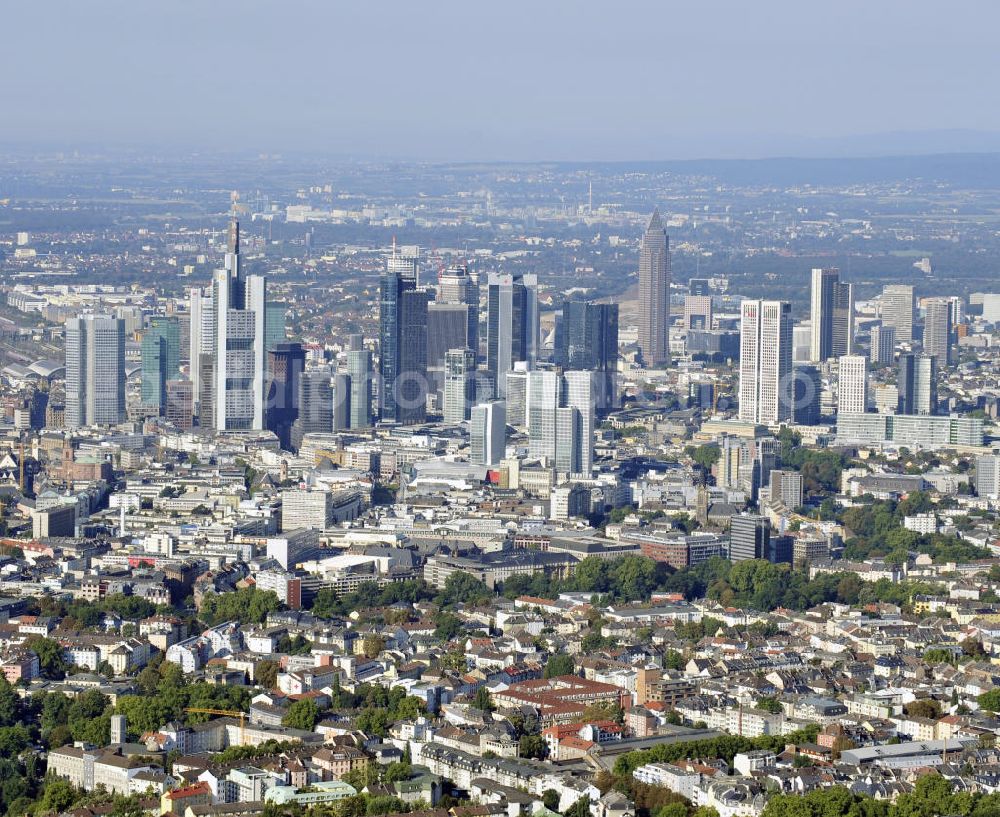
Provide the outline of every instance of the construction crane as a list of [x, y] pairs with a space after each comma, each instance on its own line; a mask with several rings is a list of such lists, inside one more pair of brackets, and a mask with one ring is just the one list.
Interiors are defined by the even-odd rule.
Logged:
[[213, 708], [187, 707], [184, 712], [191, 713], [195, 713], [234, 717], [239, 719], [239, 744], [244, 746], [245, 728], [245, 722], [246, 714], [241, 711], [226, 710]]

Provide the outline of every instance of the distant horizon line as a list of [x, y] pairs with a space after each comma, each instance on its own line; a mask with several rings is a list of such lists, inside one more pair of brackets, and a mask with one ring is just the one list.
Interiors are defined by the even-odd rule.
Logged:
[[34, 158], [86, 159], [147, 158], [171, 159], [209, 157], [215, 158], [224, 157], [236, 160], [323, 160], [354, 164], [394, 163], [436, 166], [519, 165], [621, 166], [715, 163], [796, 162], [864, 162], [898, 160], [992, 158], [1000, 158], [1000, 144], [994, 149], [958, 149], [888, 152], [831, 153], [801, 154], [790, 152], [756, 156], [705, 155], [684, 157], [592, 159], [562, 158], [427, 158], [400, 154], [382, 155], [365, 155], [297, 148], [285, 150], [270, 150], [175, 146], [130, 143], [102, 146], [84, 143], [76, 145], [30, 145], [0, 142], [0, 156]]

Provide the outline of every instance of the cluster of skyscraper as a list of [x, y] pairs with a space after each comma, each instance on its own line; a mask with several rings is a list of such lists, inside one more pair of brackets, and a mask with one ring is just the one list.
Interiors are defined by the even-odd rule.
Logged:
[[[282, 305], [269, 303], [265, 277], [246, 274], [241, 261], [239, 224], [231, 222], [224, 262], [207, 287], [189, 291], [190, 343], [186, 378], [182, 376], [181, 327], [176, 315], [152, 316], [142, 329], [142, 409], [159, 413], [185, 429], [197, 424], [220, 431], [274, 430], [284, 448], [295, 448], [306, 433], [369, 428], [375, 415], [383, 422], [410, 425], [426, 422], [429, 410], [451, 424], [470, 423], [473, 461], [494, 465], [504, 456], [506, 424], [527, 430], [530, 454], [548, 460], [557, 470], [572, 474], [591, 471], [595, 417], [617, 406], [618, 304], [565, 299], [543, 351], [536, 276], [493, 273], [485, 285], [485, 337], [480, 337], [480, 282], [464, 265], [443, 269], [433, 286], [420, 283], [418, 262], [393, 252], [383, 273], [379, 298], [378, 373], [360, 335], [351, 335], [345, 347], [346, 367], [326, 364], [307, 366], [303, 345], [286, 341]], [[761, 425], [819, 422], [823, 373], [836, 372], [838, 416], [866, 415], [870, 406], [868, 369], [899, 365], [890, 413], [931, 416], [937, 412], [937, 373], [953, 361], [955, 328], [962, 319], [958, 298], [926, 299], [921, 350], [913, 352], [915, 303], [912, 285], [887, 285], [880, 296], [881, 320], [872, 330], [868, 356], [854, 353], [854, 288], [834, 269], [814, 269], [811, 276], [808, 365], [795, 365], [790, 303], [765, 299], [742, 301], [739, 355], [739, 419]], [[71, 427], [122, 422], [125, 418], [125, 322], [121, 316], [83, 315], [66, 323], [66, 425]], [[658, 210], [651, 217], [639, 247], [638, 357], [648, 368], [669, 365], [670, 281], [669, 242]], [[706, 282], [694, 278], [684, 301], [684, 327], [690, 332], [712, 330], [712, 302]], [[891, 387], [881, 387], [876, 400], [882, 412]]]
[[[346, 353], [346, 372], [336, 372], [329, 366], [306, 369], [303, 345], [286, 341], [284, 306], [268, 302], [265, 277], [245, 274], [241, 261], [239, 223], [231, 222], [223, 268], [214, 272], [211, 285], [189, 291], [189, 346], [187, 378], [181, 376], [181, 325], [176, 315], [152, 316], [141, 330], [141, 405], [144, 412], [160, 414], [183, 429], [195, 424], [220, 431], [274, 431], [285, 448], [296, 447], [304, 433], [368, 427], [372, 424], [373, 373], [371, 352], [363, 347], [361, 336], [351, 336]], [[66, 355], [67, 377], [66, 422], [68, 427], [119, 423], [125, 420], [125, 320], [119, 317], [86, 314], [66, 323]]]
[[[239, 223], [231, 222], [224, 261], [208, 286], [189, 290], [189, 324], [183, 327], [176, 314], [152, 316], [130, 330], [142, 332], [141, 411], [160, 414], [184, 429], [197, 425], [219, 431], [274, 431], [284, 448], [295, 448], [306, 433], [370, 427], [375, 416], [382, 422], [413, 425], [426, 422], [430, 410], [450, 424], [470, 423], [472, 460], [495, 465], [503, 456], [508, 422], [528, 431], [530, 452], [568, 474], [587, 473], [592, 467], [595, 417], [617, 406], [618, 305], [566, 299], [542, 354], [537, 281], [535, 275], [494, 273], [486, 280], [484, 330], [481, 334], [479, 281], [464, 265], [443, 269], [432, 287], [420, 282], [418, 261], [393, 252], [383, 273], [379, 296], [378, 371], [373, 372], [373, 354], [355, 334], [345, 346], [346, 368], [308, 361], [303, 345], [286, 340], [282, 305], [269, 303], [266, 277], [246, 273], [241, 255]], [[115, 424], [126, 420], [125, 322], [120, 316], [85, 315], [66, 323], [67, 425]], [[646, 365], [661, 366], [669, 361], [669, 307], [670, 265], [668, 239], [657, 211], [643, 235], [640, 262], [640, 347]], [[189, 344], [181, 354], [185, 329]]]
[[[810, 284], [809, 365], [793, 365], [793, 329], [789, 302], [750, 299], [741, 303], [739, 419], [769, 426], [788, 421], [811, 423], [818, 421], [820, 395], [822, 388], [821, 367], [836, 362], [838, 416], [868, 413], [870, 403], [868, 384], [869, 367], [883, 368], [895, 364], [897, 344], [913, 344], [915, 303], [912, 285], [886, 285], [880, 298], [881, 322], [871, 329], [871, 344], [868, 356], [854, 353], [854, 285], [841, 281], [838, 269], [813, 269]], [[939, 370], [953, 362], [954, 328], [959, 301], [949, 298], [925, 299], [922, 352], [902, 352], [898, 357], [897, 396], [889, 410], [902, 415], [935, 414], [937, 406], [936, 383]]]
[[531, 454], [542, 457], [566, 473], [588, 473], [592, 465], [595, 415], [615, 406], [618, 351], [618, 305], [566, 300], [556, 322], [550, 360], [542, 360], [537, 282], [535, 275], [492, 273], [486, 283], [485, 339], [480, 343], [480, 285], [464, 266], [450, 267], [439, 274], [433, 300], [431, 287], [418, 285], [415, 266], [392, 257], [383, 276], [380, 300], [379, 415], [382, 421], [409, 424], [425, 422], [428, 405], [436, 406], [445, 422], [455, 424], [469, 421], [472, 462], [496, 465], [504, 455], [505, 428], [508, 423], [528, 430]]

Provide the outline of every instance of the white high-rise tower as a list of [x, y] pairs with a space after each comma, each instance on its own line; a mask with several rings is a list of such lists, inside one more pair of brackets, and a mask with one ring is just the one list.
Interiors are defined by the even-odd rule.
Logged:
[[867, 409], [868, 396], [867, 383], [867, 359], [861, 355], [846, 355], [840, 357], [838, 361], [838, 413], [865, 413]]
[[85, 315], [65, 321], [65, 357], [66, 369], [65, 392], [65, 427], [72, 428], [93, 425], [113, 425], [123, 422], [126, 416], [125, 393], [125, 329], [123, 320], [108, 316]]
[[883, 290], [880, 300], [881, 304], [881, 313], [883, 325], [890, 326], [895, 329], [896, 342], [909, 344], [913, 339], [914, 297], [914, 287], [910, 285], [886, 285]]
[[739, 395], [739, 417], [742, 421], [765, 425], [774, 425], [792, 418], [794, 387], [792, 375], [792, 341], [791, 308], [789, 302], [762, 300], [748, 300], [741, 303], [741, 349]]
[[211, 397], [211, 387], [202, 389], [203, 377], [202, 364], [214, 358], [216, 338], [216, 315], [213, 298], [213, 287], [196, 287], [189, 290], [190, 319], [189, 378], [192, 384], [194, 413], [199, 414], [203, 397], [207, 402]]

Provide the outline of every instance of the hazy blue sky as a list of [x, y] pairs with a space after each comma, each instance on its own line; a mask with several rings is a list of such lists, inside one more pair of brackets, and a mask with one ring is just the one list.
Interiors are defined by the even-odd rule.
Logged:
[[53, 145], [140, 145], [284, 152], [303, 150], [345, 155], [440, 159], [657, 159], [712, 156], [814, 155], [1000, 147], [998, 105], [1000, 3], [929, 0], [658, 0], [533, 0], [367, 0], [351, 3], [325, 0], [14, 0], [4, 4], [0, 56], [0, 142]]

